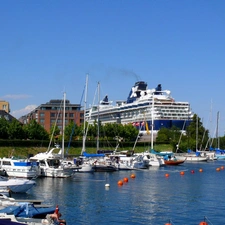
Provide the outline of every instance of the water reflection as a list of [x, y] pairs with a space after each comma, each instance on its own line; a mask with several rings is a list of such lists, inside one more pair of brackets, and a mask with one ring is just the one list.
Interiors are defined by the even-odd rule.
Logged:
[[[71, 178], [43, 178], [37, 179], [37, 185], [28, 194], [17, 196], [22, 199], [26, 198], [31, 199], [42, 199], [47, 203], [53, 205], [59, 204], [61, 210], [69, 225], [78, 224], [78, 225], [89, 224], [144, 224], [153, 225], [164, 224], [171, 219], [176, 224], [186, 224], [190, 225], [198, 224], [206, 216], [211, 220], [213, 224], [223, 224], [225, 204], [225, 196], [224, 192], [225, 186], [223, 180], [225, 175], [225, 171], [216, 172], [216, 168], [225, 163], [217, 161], [212, 163], [185, 163], [181, 166], [171, 167], [167, 166], [158, 168], [151, 167], [149, 170], [138, 171], [121, 171], [110, 173], [76, 174]], [[118, 180], [122, 179], [127, 176], [130, 180], [122, 186], [117, 185]], [[136, 175], [135, 179], [129, 178], [132, 173]], [[106, 183], [110, 184], [109, 188], [104, 187]], [[169, 177], [165, 177], [165, 173], [169, 173]], [[201, 167], [204, 172], [198, 172]], [[196, 171], [191, 174], [191, 170]], [[184, 171], [184, 175], [179, 174]]]

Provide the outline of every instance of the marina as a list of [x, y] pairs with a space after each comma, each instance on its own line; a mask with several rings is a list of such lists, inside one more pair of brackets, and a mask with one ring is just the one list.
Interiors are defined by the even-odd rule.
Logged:
[[[80, 225], [87, 224], [136, 224], [165, 225], [169, 220], [173, 224], [178, 224], [197, 225], [207, 217], [213, 225], [223, 224], [224, 220], [224, 200], [225, 196], [224, 187], [224, 181], [225, 171], [224, 169], [225, 161], [221, 160], [204, 162], [185, 162], [176, 166], [151, 167], [143, 170], [122, 170], [114, 172], [75, 173], [74, 176], [67, 178], [61, 178], [41, 177], [36, 179], [36, 186], [25, 194], [12, 194], [15, 199], [44, 199], [43, 204], [54, 205], [58, 204], [63, 216], [69, 225], [76, 224]], [[128, 182], [123, 182], [123, 185], [118, 185], [118, 181], [127, 178]], [[132, 173], [136, 178], [131, 178]]]

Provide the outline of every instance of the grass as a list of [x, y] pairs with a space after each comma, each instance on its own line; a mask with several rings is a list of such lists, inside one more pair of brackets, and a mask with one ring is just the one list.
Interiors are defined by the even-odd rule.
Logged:
[[[7, 157], [15, 156], [16, 157], [25, 157], [25, 158], [32, 154], [34, 155], [38, 153], [47, 151], [47, 148], [45, 147], [13, 147], [15, 148], [9, 147], [0, 147], [0, 158]], [[166, 144], [157, 144], [154, 146], [154, 150], [159, 151], [172, 151], [172, 147], [170, 145]], [[78, 148], [71, 147], [69, 150], [69, 154], [72, 155], [80, 155], [81, 151], [81, 147], [76, 147]], [[135, 152], [141, 152], [149, 150], [151, 148], [150, 146], [146, 144], [146, 146], [138, 146], [135, 148]], [[85, 150], [89, 153], [96, 153], [96, 148], [89, 147]], [[125, 149], [123, 148], [119, 148], [118, 151], [127, 150], [132, 150], [132, 147], [130, 147]], [[113, 150], [115, 149], [111, 147], [105, 147], [101, 149], [108, 150]], [[68, 148], [65, 148], [65, 152], [66, 150]]]

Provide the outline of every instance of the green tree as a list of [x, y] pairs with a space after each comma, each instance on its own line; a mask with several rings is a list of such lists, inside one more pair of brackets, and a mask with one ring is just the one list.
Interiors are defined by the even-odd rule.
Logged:
[[69, 140], [71, 141], [75, 139], [75, 137], [80, 136], [82, 136], [82, 131], [81, 131], [83, 127], [83, 125], [79, 126], [74, 123], [74, 121], [70, 121], [70, 122], [65, 128], [64, 136], [65, 134], [65, 140], [69, 141]]
[[9, 139], [22, 139], [26, 136], [24, 134], [23, 125], [16, 119], [14, 119], [9, 123], [8, 128], [8, 135]]
[[23, 126], [25, 134], [25, 137], [28, 139], [34, 140], [32, 139], [41, 140], [47, 140], [49, 139], [49, 135], [47, 131], [39, 124], [35, 121], [37, 120], [32, 120], [27, 124]]
[[203, 127], [203, 125], [200, 118], [199, 118], [197, 114], [194, 114], [193, 119], [189, 126], [187, 128], [187, 147], [191, 149], [201, 149], [205, 147], [207, 142], [209, 138], [209, 131]]
[[3, 117], [1, 117], [0, 120], [0, 139], [7, 139], [8, 137], [8, 132], [9, 122]]

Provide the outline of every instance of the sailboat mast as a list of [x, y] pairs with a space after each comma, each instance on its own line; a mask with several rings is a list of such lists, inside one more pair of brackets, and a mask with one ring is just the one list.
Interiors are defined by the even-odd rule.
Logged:
[[198, 116], [196, 113], [196, 152], [198, 149]]
[[99, 128], [100, 124], [99, 121], [100, 123], [99, 118], [99, 112], [100, 98], [100, 84], [98, 81], [98, 112], [97, 127], [97, 152], [99, 149], [99, 132], [100, 134]]
[[63, 98], [63, 119], [62, 134], [62, 148], [61, 157], [64, 158], [64, 140], [65, 126], [65, 104], [66, 98], [66, 94], [64, 91]]
[[82, 155], [84, 151], [85, 153], [85, 147], [86, 149], [85, 145], [86, 139], [86, 122], [85, 118], [87, 105], [87, 98], [88, 82], [88, 75], [87, 73], [86, 78], [85, 91], [84, 106], [84, 122], [83, 133], [83, 137], [82, 150], [81, 155]]
[[152, 119], [151, 134], [151, 148], [153, 151], [153, 135], [154, 121], [154, 117], [153, 119], [154, 113], [154, 94], [153, 92], [152, 99], [152, 110], [151, 115]]
[[218, 133], [219, 131], [219, 110], [217, 113], [217, 128], [216, 132], [217, 144], [217, 148], [220, 149], [219, 135]]

